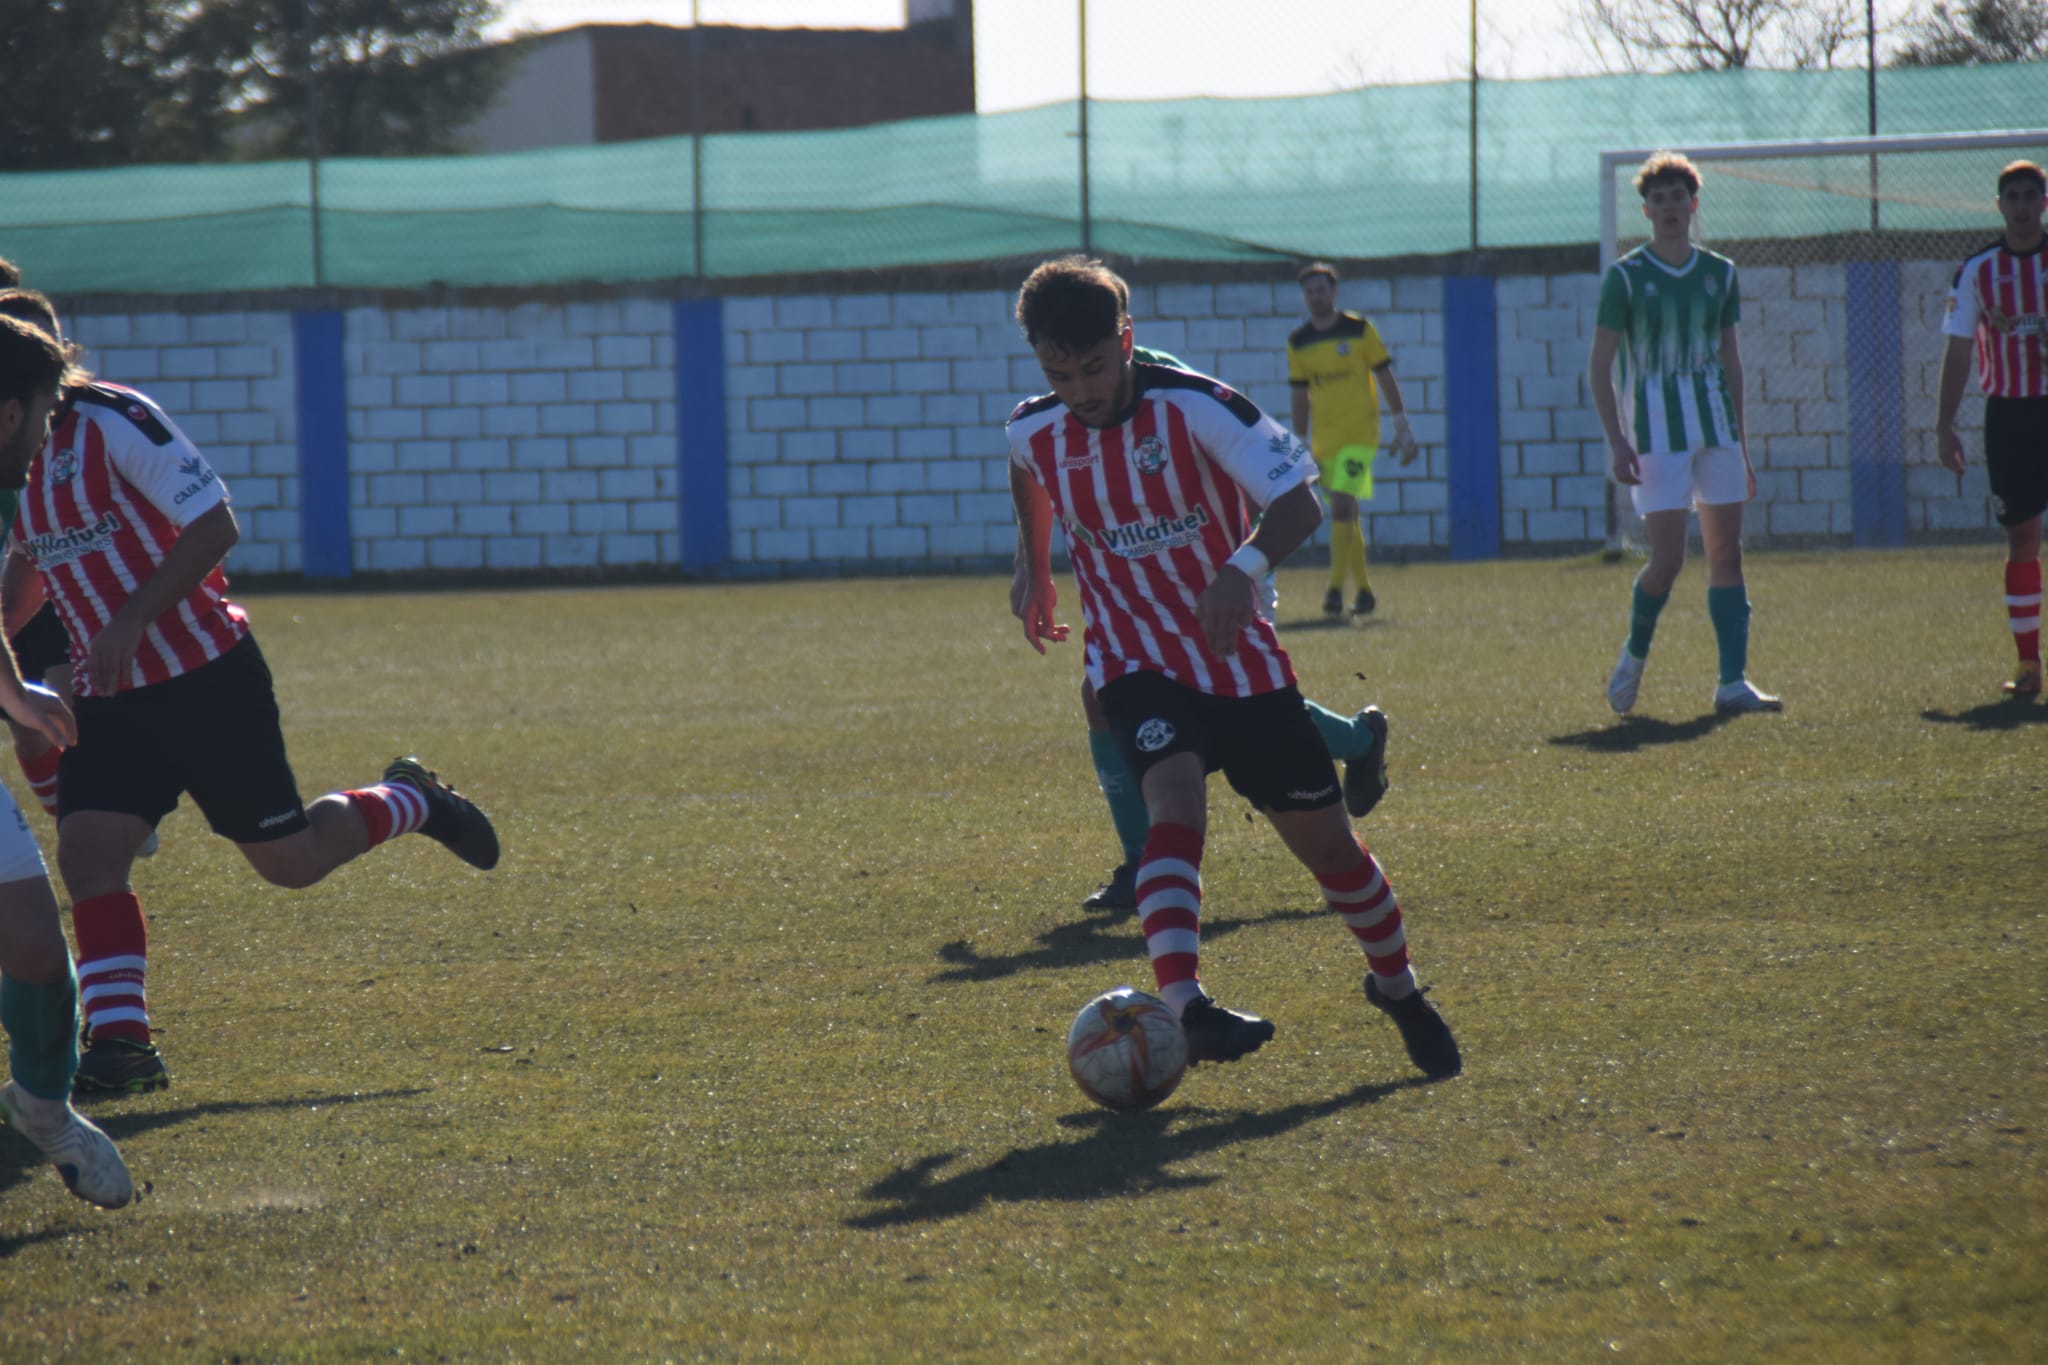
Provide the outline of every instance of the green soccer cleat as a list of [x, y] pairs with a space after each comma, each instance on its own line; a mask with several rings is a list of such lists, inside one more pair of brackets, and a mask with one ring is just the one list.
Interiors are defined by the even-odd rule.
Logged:
[[1359, 712], [1357, 719], [1373, 734], [1374, 744], [1369, 752], [1346, 762], [1343, 780], [1343, 798], [1347, 812], [1355, 819], [1362, 819], [1373, 810], [1389, 789], [1386, 759], [1388, 728], [1385, 714], [1377, 706], [1368, 706]]

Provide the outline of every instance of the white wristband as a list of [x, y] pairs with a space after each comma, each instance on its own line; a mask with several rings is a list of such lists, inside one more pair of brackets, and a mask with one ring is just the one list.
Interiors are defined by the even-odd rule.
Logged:
[[1227, 566], [1238, 569], [1255, 582], [1263, 579], [1272, 571], [1268, 557], [1251, 543], [1246, 543], [1238, 548], [1226, 561]]

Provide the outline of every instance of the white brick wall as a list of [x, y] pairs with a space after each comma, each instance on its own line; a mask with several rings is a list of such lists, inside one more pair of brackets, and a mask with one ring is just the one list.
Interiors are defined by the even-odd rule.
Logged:
[[[355, 564], [365, 571], [639, 567], [679, 562], [673, 305], [654, 298], [510, 306], [349, 310], [344, 351]], [[956, 566], [1009, 557], [1013, 544], [1003, 421], [1017, 401], [1044, 388], [1002, 290], [729, 298], [724, 305], [731, 548], [737, 566], [773, 572], [812, 564]], [[292, 323], [288, 312], [86, 314], [71, 321], [96, 370], [151, 392], [210, 455], [229, 484], [245, 530], [231, 569], [290, 573], [300, 568]], [[1589, 274], [1508, 277], [1497, 282], [1502, 543], [1509, 551], [1592, 543], [1604, 536], [1607, 458], [1584, 378], [1598, 284]], [[1743, 336], [1760, 504], [1748, 522], [1753, 537], [1849, 534], [1851, 526], [1842, 267], [1745, 269]], [[1407, 470], [1383, 461], [1366, 519], [1376, 545], [1441, 551], [1451, 539], [1445, 441], [1446, 375], [1439, 277], [1346, 280], [1340, 301], [1369, 314], [1389, 344], [1425, 458]], [[1301, 312], [1292, 281], [1264, 284], [1146, 284], [1132, 291], [1139, 340], [1225, 378], [1284, 421], [1290, 407], [1283, 347]], [[1980, 464], [1963, 481], [1929, 467], [1941, 313], [1951, 265], [1932, 261], [1903, 267], [1908, 530], [1988, 530], [1993, 526]]]

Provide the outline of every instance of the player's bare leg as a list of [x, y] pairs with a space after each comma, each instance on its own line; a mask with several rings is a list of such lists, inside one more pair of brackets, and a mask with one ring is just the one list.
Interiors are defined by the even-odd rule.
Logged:
[[281, 839], [236, 845], [250, 865], [267, 882], [290, 889], [309, 887], [324, 878], [328, 873], [368, 851], [371, 846], [367, 822], [356, 804], [341, 794], [329, 794], [306, 806], [307, 826]]

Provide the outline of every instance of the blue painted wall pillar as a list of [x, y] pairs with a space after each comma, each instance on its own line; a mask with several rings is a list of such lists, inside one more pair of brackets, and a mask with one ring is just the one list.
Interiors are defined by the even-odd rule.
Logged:
[[1498, 558], [1501, 550], [1501, 510], [1497, 322], [1497, 302], [1493, 278], [1483, 276], [1445, 276], [1443, 297], [1450, 551], [1454, 561]]
[[1845, 349], [1848, 378], [1848, 413], [1853, 544], [1860, 547], [1898, 547], [1905, 542], [1905, 517], [1903, 428], [1903, 347], [1901, 331], [1898, 262], [1850, 262], [1845, 270], [1847, 299]]
[[352, 552], [343, 314], [336, 310], [311, 310], [293, 314], [301, 540], [301, 572], [309, 578], [344, 579], [352, 575]]
[[711, 572], [727, 564], [731, 558], [728, 473], [729, 455], [726, 431], [722, 305], [718, 298], [678, 300], [674, 316], [678, 457], [678, 524], [681, 534], [680, 566], [686, 572]]

